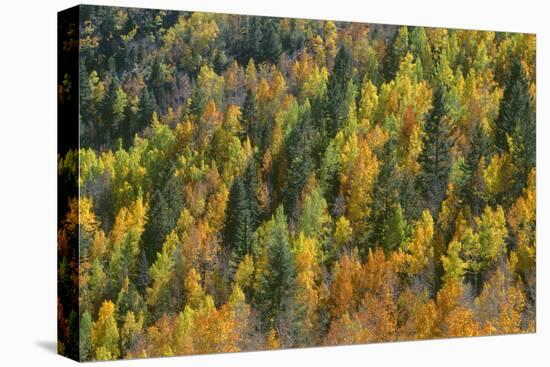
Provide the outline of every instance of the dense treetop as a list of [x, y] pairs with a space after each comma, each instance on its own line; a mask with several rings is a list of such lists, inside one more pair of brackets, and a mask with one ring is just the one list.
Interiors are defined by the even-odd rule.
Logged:
[[60, 314], [68, 334], [80, 332], [80, 345], [66, 339], [61, 348], [78, 348], [83, 359], [107, 359], [479, 335], [535, 331], [536, 178], [535, 167], [535, 35], [214, 14], [82, 6], [80, 28], [80, 149], [59, 158], [59, 175], [78, 184], [81, 198], [70, 198], [58, 241], [62, 257], [69, 239], [79, 234], [80, 264], [78, 277], [70, 278], [71, 262], [60, 261], [59, 277], [79, 288], [79, 314]]

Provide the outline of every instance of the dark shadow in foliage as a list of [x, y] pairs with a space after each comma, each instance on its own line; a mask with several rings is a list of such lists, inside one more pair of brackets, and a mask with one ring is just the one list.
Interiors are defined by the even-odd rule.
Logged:
[[451, 144], [451, 130], [446, 116], [444, 94], [444, 90], [441, 86], [435, 90], [433, 98], [432, 108], [424, 125], [423, 149], [418, 159], [421, 165], [422, 169], [418, 179], [418, 188], [423, 197], [425, 205], [430, 211], [433, 217], [437, 214], [446, 193], [447, 183], [451, 167], [451, 158], [450, 154]]
[[253, 235], [261, 221], [262, 217], [261, 209], [258, 201], [257, 194], [256, 164], [254, 159], [252, 158], [243, 175], [235, 178], [231, 187], [225, 212], [225, 218], [221, 234], [222, 236], [222, 245], [229, 255], [230, 259], [230, 265], [233, 273], [246, 255], [253, 254], [254, 246]]

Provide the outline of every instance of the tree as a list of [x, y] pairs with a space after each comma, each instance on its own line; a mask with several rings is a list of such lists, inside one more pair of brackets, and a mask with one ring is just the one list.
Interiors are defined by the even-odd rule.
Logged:
[[120, 355], [119, 344], [119, 333], [116, 321], [116, 316], [115, 305], [109, 300], [103, 302], [99, 311], [98, 320], [93, 323], [92, 336], [92, 344], [96, 360], [109, 360], [118, 359]]
[[321, 294], [319, 285], [320, 265], [319, 267], [320, 251], [315, 240], [307, 237], [301, 232], [294, 246], [294, 255], [296, 266], [296, 290], [294, 296], [293, 325], [292, 330], [293, 338], [295, 341], [294, 345], [301, 346], [309, 346], [314, 345], [320, 332], [319, 327], [319, 319], [318, 310]]
[[122, 355], [127, 358], [129, 352], [134, 348], [142, 333], [143, 325], [144, 322], [142, 313], [136, 318], [134, 312], [128, 311], [125, 316], [123, 321], [122, 328], [120, 332]]
[[536, 282], [536, 182], [536, 172], [533, 168], [529, 177], [528, 184], [523, 193], [516, 201], [509, 210], [507, 214], [507, 221], [510, 227], [510, 233], [509, 240], [517, 250], [518, 263], [517, 270], [522, 275], [528, 300], [533, 303], [536, 298], [535, 294]]
[[433, 61], [433, 57], [431, 49], [427, 35], [424, 27], [413, 27], [410, 36], [410, 50], [416, 59], [420, 61], [424, 72], [422, 76], [426, 79], [430, 79], [431, 75]]
[[240, 121], [243, 128], [243, 135], [249, 137], [251, 141], [255, 143], [254, 145], [259, 145], [259, 120], [257, 106], [256, 95], [252, 89], [248, 89], [246, 95], [242, 108], [241, 120]]
[[285, 209], [292, 221], [297, 221], [299, 218], [299, 200], [310, 174], [314, 167], [313, 156], [312, 157], [314, 132], [311, 122], [309, 107], [308, 105], [306, 110], [302, 112], [299, 118], [298, 124], [292, 131], [288, 139], [288, 150], [287, 154], [288, 166], [286, 174], [286, 187], [284, 191], [285, 201]]
[[340, 176], [340, 184], [346, 200], [347, 206], [347, 217], [351, 222], [355, 238], [364, 243], [369, 229], [370, 206], [372, 202], [372, 193], [379, 170], [379, 161], [369, 147], [366, 141], [360, 140], [355, 133], [349, 139], [344, 147], [341, 157], [342, 174]]
[[386, 235], [384, 239], [383, 246], [387, 253], [395, 250], [399, 248], [402, 243], [405, 239], [406, 232], [407, 228], [407, 224], [404, 218], [403, 211], [400, 204], [397, 204], [394, 209], [394, 210], [389, 219], [387, 226]]
[[270, 62], [274, 64], [278, 62], [278, 59], [282, 51], [282, 46], [280, 38], [280, 34], [279, 25], [276, 19], [268, 18], [263, 21], [262, 28], [262, 36], [261, 40], [258, 60], [262, 61], [266, 61]]
[[149, 274], [151, 281], [151, 286], [146, 290], [147, 297], [147, 301], [153, 314], [158, 317], [164, 312], [169, 310], [172, 303], [170, 291], [170, 283], [173, 278], [173, 273], [176, 265], [174, 256], [179, 245], [179, 240], [174, 230], [167, 237], [162, 247], [161, 251], [157, 253], [155, 261], [149, 270]]
[[481, 293], [475, 301], [477, 312], [477, 317], [489, 334], [516, 333], [521, 332], [522, 315], [525, 308], [525, 295], [522, 282], [514, 277], [515, 260], [507, 260], [502, 266], [498, 267], [492, 275], [484, 285]]
[[461, 282], [466, 272], [467, 264], [461, 259], [460, 254], [462, 249], [462, 245], [459, 241], [453, 240], [449, 245], [447, 251], [447, 255], [442, 257], [442, 263], [445, 273], [443, 277], [444, 282], [452, 280], [453, 281]]
[[319, 187], [315, 187], [312, 192], [305, 197], [302, 207], [299, 223], [300, 232], [303, 232], [306, 237], [314, 238], [322, 245], [324, 244], [327, 238], [331, 219], [326, 202]]
[[411, 241], [406, 245], [405, 264], [406, 273], [412, 277], [417, 276], [422, 277], [435, 288], [434, 270], [435, 266], [434, 259], [434, 223], [429, 211], [425, 208], [421, 217], [416, 224], [411, 235]]
[[508, 141], [512, 161], [514, 165], [516, 174], [514, 178], [513, 196], [517, 196], [528, 184], [529, 175], [532, 169], [536, 167], [536, 124], [535, 109], [531, 107], [526, 111], [527, 115], [522, 116], [521, 120], [518, 121]]
[[451, 132], [450, 127], [446, 118], [444, 92], [442, 88], [438, 87], [434, 93], [433, 102], [433, 109], [428, 115], [424, 125], [423, 149], [419, 157], [419, 162], [422, 168], [419, 177], [419, 189], [422, 193], [426, 204], [434, 216], [439, 210], [440, 205], [445, 195], [447, 182], [449, 176], [451, 165], [451, 157], [450, 153], [451, 143]]
[[475, 233], [471, 228], [467, 228], [461, 238], [463, 246], [463, 256], [466, 260], [469, 271], [473, 280], [474, 290], [479, 292], [479, 278], [482, 272], [493, 265], [501, 255], [505, 253], [507, 233], [506, 222], [503, 209], [499, 206], [494, 210], [487, 206], [480, 217], [475, 218], [477, 229]]
[[225, 217], [222, 233], [223, 244], [230, 252], [232, 256], [233, 266], [237, 267], [246, 254], [252, 254], [253, 246], [253, 235], [258, 221], [257, 214], [251, 206], [251, 202], [255, 201], [255, 196], [250, 198], [241, 178], [236, 178], [231, 187], [226, 208]]
[[348, 117], [349, 109], [349, 104], [352, 99], [354, 94], [353, 75], [353, 67], [352, 58], [349, 52], [345, 46], [341, 46], [336, 56], [332, 72], [329, 76], [325, 98], [323, 105], [324, 107], [326, 123], [324, 128], [329, 138], [334, 137], [338, 131], [344, 124]]
[[478, 215], [484, 207], [485, 200], [483, 182], [483, 164], [488, 154], [489, 142], [482, 124], [479, 121], [475, 126], [469, 150], [465, 158], [462, 166], [462, 170], [465, 177], [464, 183], [460, 189], [460, 194], [465, 204], [469, 206], [474, 215]]
[[346, 245], [349, 244], [352, 238], [353, 231], [350, 224], [349, 220], [344, 216], [342, 216], [337, 220], [334, 235], [334, 239], [337, 251]]
[[278, 319], [284, 316], [289, 309], [292, 299], [295, 287], [295, 264], [291, 253], [289, 237], [287, 225], [287, 219], [281, 206], [277, 208], [274, 216], [266, 223], [259, 228], [256, 239], [257, 243], [261, 245], [262, 251], [260, 259], [263, 267], [259, 271], [256, 298], [256, 303], [259, 309], [262, 313], [262, 329], [268, 330], [276, 326]]
[[500, 103], [499, 113], [496, 121], [495, 134], [495, 143], [500, 152], [508, 152], [510, 147], [508, 141], [518, 126], [523, 124], [528, 126], [533, 123], [532, 120], [534, 115], [532, 110], [531, 99], [529, 92], [529, 81], [522, 64], [519, 59], [515, 59], [512, 65], [507, 79], [505, 85], [504, 94]]
[[404, 58], [407, 53], [409, 49], [409, 38], [408, 29], [406, 26], [402, 26], [394, 33], [391, 42], [391, 44], [387, 46], [387, 48], [384, 60], [384, 74], [386, 81], [390, 81], [394, 78], [402, 59]]
[[330, 315], [333, 320], [337, 319], [343, 316], [352, 314], [356, 309], [360, 299], [359, 294], [359, 284], [361, 276], [361, 264], [358, 258], [358, 252], [356, 248], [351, 251], [351, 254], [345, 254], [335, 263], [332, 271], [333, 279], [330, 290], [330, 297], [328, 301]]
[[92, 343], [92, 330], [93, 326], [91, 316], [89, 312], [85, 311], [81, 317], [80, 323], [79, 344], [79, 351], [80, 359], [84, 361], [91, 359]]
[[150, 92], [146, 84], [141, 93], [139, 105], [138, 110], [138, 126], [140, 130], [148, 126], [152, 118], [152, 113], [158, 110], [156, 100], [154, 94]]
[[[400, 193], [403, 194], [405, 190], [401, 186], [401, 176], [397, 161], [397, 152], [395, 140], [391, 139], [384, 145], [381, 158], [380, 170], [373, 188], [372, 201], [372, 209], [370, 219], [372, 225], [372, 229], [369, 238], [372, 243], [376, 243], [384, 246], [389, 245], [388, 250], [395, 244], [395, 240], [399, 237], [403, 239], [405, 227], [400, 228], [397, 233], [390, 233], [391, 220], [397, 220], [396, 216], [398, 210], [403, 211], [399, 203], [400, 197]], [[393, 235], [398, 235], [390, 240]], [[397, 221], [393, 224], [398, 225]]]

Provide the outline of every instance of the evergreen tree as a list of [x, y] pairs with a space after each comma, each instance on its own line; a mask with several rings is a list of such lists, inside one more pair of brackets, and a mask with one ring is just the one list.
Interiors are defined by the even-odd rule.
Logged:
[[256, 97], [255, 92], [249, 89], [247, 91], [245, 99], [242, 108], [241, 120], [240, 121], [243, 128], [243, 138], [248, 136], [253, 144], [258, 147], [260, 140], [258, 134], [259, 133], [258, 118], [258, 114]]
[[482, 173], [479, 166], [481, 157], [486, 158], [488, 154], [489, 142], [481, 122], [478, 122], [475, 127], [471, 139], [470, 147], [464, 161], [462, 168], [463, 174], [465, 178], [464, 184], [459, 189], [459, 194], [464, 204], [469, 206], [474, 215], [478, 215], [485, 206], [485, 201], [482, 188]]
[[282, 46], [279, 34], [280, 30], [279, 29], [278, 21], [273, 20], [275, 19], [268, 18], [263, 22], [262, 29], [262, 36], [261, 38], [259, 60], [262, 61], [267, 61], [273, 64], [278, 64], [278, 59], [282, 51]]
[[521, 193], [523, 189], [527, 187], [529, 175], [532, 169], [536, 167], [536, 122], [535, 109], [531, 106], [526, 115], [517, 123], [511, 138], [511, 151], [512, 161], [516, 169], [516, 174], [514, 180], [514, 191], [511, 196], [515, 198]]
[[421, 78], [423, 77], [430, 80], [433, 60], [431, 49], [424, 27], [413, 27], [413, 28], [410, 34], [410, 50], [415, 58], [415, 62], [420, 61], [423, 68], [423, 75], [418, 76]]
[[288, 229], [287, 224], [287, 220], [282, 207], [279, 205], [274, 216], [265, 226], [258, 239], [264, 247], [267, 262], [264, 271], [260, 274], [259, 285], [259, 289], [256, 301], [260, 310], [262, 313], [263, 329], [268, 330], [272, 328], [276, 325], [278, 317], [284, 317], [290, 306], [293, 298], [295, 273], [295, 266], [291, 252]]
[[287, 212], [292, 220], [296, 220], [300, 217], [298, 212], [300, 195], [307, 182], [308, 177], [314, 167], [312, 156], [313, 147], [312, 146], [314, 130], [311, 125], [311, 120], [309, 108], [303, 112], [297, 125], [292, 131], [289, 137], [287, 159], [288, 158], [286, 188], [284, 191], [285, 203], [285, 208]]
[[99, 130], [100, 132], [98, 135], [99, 140], [109, 146], [113, 143], [116, 138], [112, 133], [114, 125], [114, 114], [113, 105], [116, 97], [116, 93], [119, 84], [118, 79], [114, 76], [109, 84], [105, 96], [101, 102], [99, 107], [101, 114], [101, 119], [103, 123]]
[[81, 315], [80, 328], [79, 341], [80, 359], [85, 361], [91, 359], [92, 343], [92, 328], [93, 326], [91, 317], [90, 312], [86, 311]]
[[389, 81], [395, 78], [396, 74], [399, 69], [399, 65], [407, 53], [409, 49], [409, 38], [408, 29], [406, 26], [402, 26], [394, 33], [390, 44], [388, 45], [384, 60], [383, 68], [386, 81]]
[[520, 60], [516, 58], [511, 67], [510, 73], [506, 82], [504, 93], [500, 103], [499, 115], [496, 121], [495, 144], [500, 151], [509, 151], [508, 138], [512, 136], [518, 124], [524, 124], [529, 125], [529, 120], [533, 114], [532, 110], [531, 99], [529, 93], [529, 83], [528, 78], [523, 68]]
[[247, 17], [245, 24], [246, 37], [243, 37], [245, 44], [240, 47], [240, 49], [246, 51], [241, 53], [240, 60], [240, 64], [245, 65], [250, 58], [254, 59], [258, 64], [260, 61], [260, 57], [262, 37], [261, 18], [255, 17]]
[[450, 127], [445, 115], [445, 109], [444, 92], [442, 87], [438, 87], [434, 93], [432, 107], [424, 124], [423, 149], [419, 157], [419, 161], [421, 165], [422, 169], [418, 178], [419, 189], [423, 196], [426, 207], [430, 209], [432, 216], [436, 215], [439, 210], [440, 205], [445, 196], [448, 178], [450, 173], [451, 163], [451, 157], [450, 153], [451, 143], [451, 132]]
[[141, 93], [138, 114], [138, 129], [141, 130], [148, 126], [151, 121], [153, 112], [157, 111], [157, 107], [155, 98], [153, 93], [151, 93], [146, 84]]
[[325, 126], [329, 139], [335, 136], [338, 131], [344, 124], [348, 116], [349, 110], [349, 104], [353, 97], [354, 86], [353, 85], [353, 64], [351, 56], [345, 46], [341, 46], [336, 56], [332, 73], [329, 77], [327, 87], [324, 103], [325, 119], [326, 119]]
[[82, 60], [80, 63], [79, 78], [79, 93], [80, 113], [81, 117], [85, 123], [88, 122], [88, 109], [92, 94], [89, 78], [89, 75], [86, 68], [85, 64]]
[[251, 254], [253, 246], [253, 236], [255, 228], [255, 221], [251, 212], [250, 201], [244, 184], [241, 178], [236, 178], [231, 187], [225, 214], [225, 219], [222, 231], [222, 238], [224, 247], [228, 249], [233, 262], [233, 266], [237, 267], [246, 254]]
[[258, 198], [257, 167], [256, 160], [252, 157], [243, 174], [243, 182], [246, 195], [248, 203], [248, 208], [250, 212], [251, 218], [253, 225], [253, 230], [256, 230], [261, 220], [262, 216], [262, 210]]
[[387, 232], [389, 222], [393, 214], [395, 206], [399, 201], [400, 178], [397, 167], [396, 154], [396, 149], [395, 140], [391, 139], [385, 144], [383, 151], [383, 162], [381, 166], [377, 181], [374, 187], [372, 208], [370, 222], [374, 224], [370, 236], [370, 243], [382, 245], [386, 243]]
[[387, 253], [389, 253], [399, 248], [399, 247], [405, 238], [407, 228], [407, 224], [400, 204], [397, 204], [394, 209], [391, 215], [387, 224], [386, 235], [384, 239], [383, 247]]
[[175, 222], [171, 221], [169, 217], [169, 204], [162, 194], [160, 190], [156, 190], [153, 195], [151, 201], [151, 208], [149, 214], [149, 219], [146, 224], [143, 236], [144, 247], [146, 251], [147, 259], [155, 259], [156, 253], [160, 250], [166, 236], [174, 226]]

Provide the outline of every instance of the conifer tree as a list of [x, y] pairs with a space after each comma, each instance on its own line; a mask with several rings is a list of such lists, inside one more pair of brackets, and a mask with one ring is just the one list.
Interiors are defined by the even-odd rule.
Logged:
[[243, 137], [248, 135], [251, 141], [257, 146], [259, 142], [258, 137], [259, 129], [258, 122], [258, 114], [256, 96], [253, 90], [248, 89], [246, 95], [242, 108], [242, 112], [240, 121], [243, 128]]
[[422, 168], [419, 177], [419, 188], [424, 198], [426, 205], [434, 216], [438, 212], [441, 203], [445, 196], [447, 183], [451, 166], [451, 157], [450, 153], [451, 143], [451, 132], [450, 127], [445, 115], [445, 109], [444, 92], [442, 87], [438, 87], [434, 93], [432, 110], [428, 114], [427, 118], [424, 124], [423, 149], [419, 157], [419, 162]]
[[482, 173], [480, 163], [481, 158], [487, 158], [488, 152], [488, 138], [480, 121], [478, 122], [475, 127], [472, 136], [469, 150], [464, 160], [464, 164], [461, 168], [466, 179], [463, 186], [460, 189], [460, 196], [466, 206], [468, 204], [474, 215], [478, 215], [485, 206], [485, 200], [482, 189]]
[[274, 217], [267, 223], [259, 235], [258, 239], [264, 246], [266, 263], [265, 268], [260, 275], [259, 281], [259, 290], [257, 294], [257, 300], [258, 306], [262, 313], [262, 317], [264, 330], [269, 330], [275, 326], [278, 318], [285, 315], [292, 301], [295, 284], [295, 266], [291, 252], [289, 236], [287, 224], [287, 218], [281, 205], [276, 211]]
[[349, 52], [345, 46], [341, 46], [336, 56], [332, 73], [329, 77], [324, 103], [325, 116], [326, 120], [325, 126], [330, 138], [334, 137], [347, 119], [349, 111], [349, 104], [353, 96], [354, 87], [353, 84], [353, 64], [351, 56]]
[[140, 101], [138, 113], [138, 128], [141, 130], [148, 126], [152, 118], [153, 112], [157, 111], [157, 107], [155, 98], [154, 94], [149, 91], [149, 90], [146, 84], [143, 89], [140, 97]]
[[505, 86], [504, 93], [500, 103], [499, 113], [496, 122], [495, 143], [500, 152], [509, 151], [508, 138], [512, 136], [518, 125], [524, 124], [529, 125], [529, 120], [533, 117], [532, 113], [531, 99], [529, 93], [529, 82], [520, 60], [516, 59], [513, 63]]
[[268, 61], [273, 64], [277, 64], [280, 55], [282, 51], [282, 46], [279, 34], [280, 30], [279, 29], [278, 22], [273, 19], [269, 18], [263, 21], [262, 32], [261, 45], [259, 57], [259, 61]]
[[226, 209], [224, 225], [222, 231], [222, 238], [224, 246], [229, 250], [234, 267], [236, 268], [242, 260], [244, 256], [251, 253], [253, 244], [253, 234], [255, 230], [257, 221], [252, 213], [250, 204], [251, 198], [248, 196], [246, 188], [241, 178], [236, 178], [229, 192], [228, 204]]
[[389, 81], [395, 78], [396, 73], [399, 69], [401, 62], [407, 53], [409, 49], [409, 38], [408, 29], [406, 26], [402, 26], [395, 32], [391, 40], [391, 44], [387, 46], [387, 50], [385, 55], [383, 68], [386, 81]]
[[293, 221], [299, 218], [298, 208], [300, 196], [310, 173], [314, 169], [314, 164], [312, 155], [313, 147], [313, 137], [314, 131], [311, 125], [311, 119], [309, 109], [302, 113], [298, 125], [294, 128], [289, 137], [287, 159], [288, 159], [286, 188], [284, 192], [285, 198], [285, 210]]

